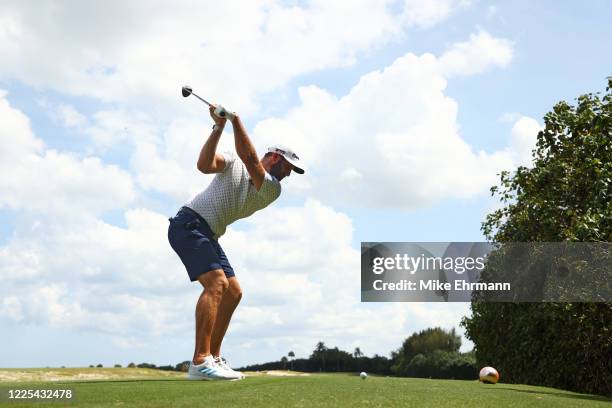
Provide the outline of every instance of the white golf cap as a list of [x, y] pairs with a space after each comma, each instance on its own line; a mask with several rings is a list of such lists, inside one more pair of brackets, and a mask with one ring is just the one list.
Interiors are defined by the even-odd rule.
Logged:
[[285, 146], [279, 145], [275, 145], [268, 148], [268, 152], [276, 153], [281, 155], [292, 165], [295, 172], [299, 174], [304, 174], [304, 170], [298, 166], [299, 158], [295, 152]]

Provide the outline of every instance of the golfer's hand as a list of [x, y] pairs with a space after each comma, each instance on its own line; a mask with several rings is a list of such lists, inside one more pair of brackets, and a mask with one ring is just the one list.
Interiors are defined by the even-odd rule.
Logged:
[[217, 126], [224, 127], [228, 119], [219, 117], [214, 113], [215, 111], [215, 106], [210, 106], [209, 109], [210, 116], [211, 116]]

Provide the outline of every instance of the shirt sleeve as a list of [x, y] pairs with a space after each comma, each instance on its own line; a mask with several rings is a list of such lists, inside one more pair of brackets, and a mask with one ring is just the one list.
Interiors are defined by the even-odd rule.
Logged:
[[280, 196], [281, 190], [281, 185], [279, 181], [273, 176], [266, 172], [264, 177], [263, 182], [258, 194], [264, 196], [267, 202], [271, 202], [275, 200]]
[[235, 162], [237, 157], [236, 156], [233, 152], [229, 151], [225, 151], [218, 153], [223, 156], [225, 162], [225, 166], [223, 172], [227, 171]]

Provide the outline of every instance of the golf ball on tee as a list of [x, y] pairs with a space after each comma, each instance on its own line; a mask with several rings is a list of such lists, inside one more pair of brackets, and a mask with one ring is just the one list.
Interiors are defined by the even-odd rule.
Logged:
[[365, 372], [361, 372], [360, 374], [360, 378], [364, 380], [367, 378], [367, 373]]

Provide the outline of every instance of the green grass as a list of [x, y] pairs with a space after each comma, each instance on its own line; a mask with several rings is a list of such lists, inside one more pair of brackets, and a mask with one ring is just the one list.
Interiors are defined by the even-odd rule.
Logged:
[[74, 390], [77, 399], [71, 403], [16, 402], [1, 399], [0, 406], [71, 407], [244, 407], [252, 408], [265, 407], [466, 407], [610, 407], [612, 400], [602, 397], [568, 392], [549, 388], [508, 384], [486, 385], [473, 381], [437, 380], [369, 376], [365, 381], [354, 375], [336, 374], [298, 377], [276, 377], [266, 376], [250, 377], [242, 381], [221, 382], [188, 381], [175, 377], [86, 381], [44, 382], [0, 382], [0, 388], [5, 395], [8, 388], [57, 388], [68, 387]]

